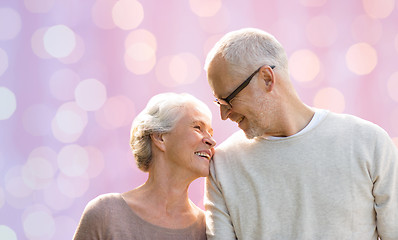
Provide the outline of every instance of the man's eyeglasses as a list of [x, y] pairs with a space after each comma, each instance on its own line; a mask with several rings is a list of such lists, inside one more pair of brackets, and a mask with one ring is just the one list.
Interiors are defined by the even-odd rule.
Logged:
[[[214, 102], [218, 105], [220, 106], [222, 105], [227, 106], [232, 109], [232, 105], [230, 103], [231, 100], [241, 91], [248, 85], [254, 76], [256, 74], [257, 74], [264, 65], [263, 65], [254, 72], [240, 85], [228, 96], [225, 98], [221, 98], [217, 99], [217, 97]], [[273, 69], [276, 67], [274, 66], [270, 66], [271, 69]]]

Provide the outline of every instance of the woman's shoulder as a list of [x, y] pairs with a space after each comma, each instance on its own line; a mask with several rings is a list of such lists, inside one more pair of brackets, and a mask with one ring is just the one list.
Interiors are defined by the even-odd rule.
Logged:
[[120, 193], [106, 193], [108, 194], [103, 194], [96, 197], [89, 202], [86, 207], [85, 212], [89, 211], [93, 212], [100, 211], [104, 211], [104, 209], [108, 209], [115, 205], [119, 205], [123, 202], [121, 202], [122, 198]]

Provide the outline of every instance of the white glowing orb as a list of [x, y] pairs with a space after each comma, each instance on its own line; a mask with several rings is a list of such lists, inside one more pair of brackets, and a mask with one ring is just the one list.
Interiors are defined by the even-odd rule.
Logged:
[[334, 112], [341, 113], [344, 111], [345, 107], [345, 100], [344, 96], [338, 89], [332, 88], [324, 88], [320, 90], [319, 90], [316, 95], [313, 103], [314, 107], [325, 109], [328, 109]]
[[0, 76], [4, 74], [3, 73], [7, 70], [8, 66], [8, 56], [6, 52], [2, 49], [0, 47]]
[[18, 12], [10, 8], [0, 8], [0, 40], [9, 40], [13, 39], [18, 35], [21, 30], [21, 18]]
[[14, 113], [16, 109], [17, 105], [16, 98], [13, 92], [7, 88], [3, 87], [0, 87], [0, 120], [5, 120], [10, 118]]
[[44, 158], [34, 157], [29, 159], [25, 164], [22, 169], [22, 176], [26, 185], [32, 189], [43, 189], [49, 186], [55, 174], [55, 170], [49, 160]]
[[362, 0], [364, 9], [367, 14], [373, 18], [378, 18], [382, 19], [383, 18], [387, 18], [393, 12], [395, 5], [395, 0]]
[[193, 13], [200, 17], [210, 17], [215, 15], [220, 9], [222, 5], [222, 1], [220, 0], [189, 0], [190, 7]]
[[302, 49], [297, 51], [292, 54], [289, 60], [289, 64], [291, 72], [292, 75], [294, 79], [300, 82], [306, 82], [314, 80], [319, 73], [320, 71], [320, 62], [317, 55], [311, 51], [306, 49]]
[[82, 147], [78, 145], [74, 144], [70, 145], [66, 145], [68, 146], [63, 147], [59, 153], [57, 160], [59, 168], [66, 176], [73, 177], [82, 175], [85, 173], [87, 169], [89, 164], [89, 160], [87, 151]]
[[60, 191], [62, 193], [68, 197], [71, 198], [77, 198], [83, 195], [88, 189], [90, 184], [88, 175], [86, 174], [76, 177], [71, 177], [67, 176], [64, 174], [59, 174], [57, 178], [57, 184]]
[[85, 111], [74, 102], [69, 102], [64, 104], [57, 110], [56, 114], [51, 123], [51, 127], [53, 134], [55, 138], [62, 142], [69, 143], [77, 140], [81, 135], [87, 124], [88, 120], [87, 112]]
[[364, 75], [368, 74], [373, 71], [377, 64], [378, 60], [377, 53], [375, 49], [367, 43], [359, 43], [352, 45], [349, 49], [346, 54], [346, 63], [348, 68], [354, 73], [358, 75]]
[[76, 45], [76, 38], [74, 32], [68, 27], [64, 25], [56, 25], [47, 29], [44, 35], [43, 42], [44, 40], [44, 47], [47, 52], [52, 56], [56, 58], [62, 58], [66, 57], [70, 55], [74, 49]]
[[0, 225], [0, 239], [7, 240], [17, 240], [17, 237], [15, 231], [9, 227], [5, 225]]
[[47, 239], [51, 239], [55, 231], [55, 225], [54, 220], [49, 211], [42, 210], [36, 209], [36, 210], [29, 211], [31, 212], [24, 214], [26, 215], [23, 220], [23, 226], [26, 236], [30, 239], [41, 239], [45, 240]]
[[139, 26], [141, 23], [144, 17], [144, 10], [142, 6], [138, 1], [134, 0], [119, 0], [114, 6], [112, 10], [112, 17], [115, 24], [115, 25], [124, 30], [130, 30], [135, 28]]
[[107, 98], [106, 89], [105, 85], [99, 81], [95, 79], [88, 79], [81, 81], [77, 86], [75, 90], [75, 99], [77, 104], [83, 109], [87, 111], [93, 111], [97, 110], [102, 107], [102, 106], [105, 102]]

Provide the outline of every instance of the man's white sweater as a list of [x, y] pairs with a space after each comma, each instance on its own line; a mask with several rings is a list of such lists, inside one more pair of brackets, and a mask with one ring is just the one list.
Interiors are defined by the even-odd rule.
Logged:
[[398, 240], [398, 151], [385, 131], [374, 124], [353, 116], [333, 113], [329, 112], [325, 118], [312, 129], [300, 135], [279, 139], [247, 139], [242, 131], [237, 132], [218, 147], [210, 168], [210, 175], [206, 180], [206, 190], [205, 203], [208, 239], [312, 239], [367, 240], [380, 238], [384, 240]]

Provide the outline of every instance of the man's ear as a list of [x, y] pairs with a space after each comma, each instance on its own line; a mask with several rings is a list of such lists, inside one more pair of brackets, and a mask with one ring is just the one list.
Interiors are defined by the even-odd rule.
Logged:
[[152, 141], [155, 146], [162, 151], [165, 151], [166, 149], [164, 138], [164, 135], [160, 133], [154, 133], [150, 135]]
[[275, 75], [271, 68], [269, 66], [265, 66], [260, 70], [261, 78], [263, 80], [265, 84], [266, 88], [267, 91], [270, 92], [272, 91], [275, 83]]

